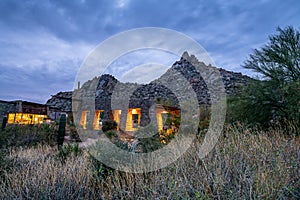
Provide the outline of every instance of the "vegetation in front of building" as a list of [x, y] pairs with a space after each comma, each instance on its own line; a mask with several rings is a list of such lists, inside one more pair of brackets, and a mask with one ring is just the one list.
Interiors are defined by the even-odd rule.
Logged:
[[56, 146], [40, 145], [29, 147], [17, 147], [6, 149], [3, 155], [1, 165], [0, 191], [1, 199], [19, 198], [33, 199], [37, 198], [50, 199], [76, 198], [93, 199], [101, 198], [111, 199], [145, 198], [154, 199], [159, 198], [182, 199], [262, 199], [266, 198], [273, 199], [296, 199], [300, 197], [299, 156], [299, 136], [292, 136], [286, 132], [287, 130], [279, 127], [265, 131], [247, 128], [237, 124], [233, 126], [229, 125], [225, 127], [223, 135], [213, 150], [203, 159], [198, 158], [197, 149], [201, 143], [196, 141], [186, 153], [174, 163], [163, 169], [153, 172], [138, 174], [126, 173], [111, 169], [93, 159], [85, 149], [81, 149], [78, 154], [76, 148], [66, 145], [64, 146], [65, 155], [63, 161], [59, 155]]

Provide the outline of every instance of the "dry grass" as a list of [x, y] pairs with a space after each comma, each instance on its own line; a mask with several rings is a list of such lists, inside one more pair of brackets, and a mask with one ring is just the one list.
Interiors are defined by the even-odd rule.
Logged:
[[213, 199], [295, 199], [300, 198], [300, 160], [300, 144], [299, 137], [282, 135], [283, 130], [278, 129], [262, 132], [247, 129], [242, 126], [226, 127], [222, 137], [212, 152], [205, 159], [200, 160], [196, 154], [196, 149], [200, 142], [195, 142], [194, 146], [181, 158], [166, 168], [154, 172], [142, 174], [131, 174], [107, 169], [98, 165], [90, 158], [88, 153], [84, 150], [78, 155], [70, 154], [62, 163], [55, 148], [48, 146], [39, 146], [28, 148], [20, 148], [9, 149], [5, 154], [5, 166], [0, 182], [0, 199], [120, 199]]

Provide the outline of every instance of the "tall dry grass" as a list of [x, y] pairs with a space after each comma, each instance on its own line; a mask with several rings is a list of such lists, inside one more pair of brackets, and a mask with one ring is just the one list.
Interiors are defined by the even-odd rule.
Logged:
[[266, 131], [251, 130], [239, 125], [225, 127], [224, 133], [213, 150], [205, 159], [200, 160], [197, 155], [197, 148], [200, 143], [196, 142], [181, 158], [166, 168], [153, 172], [141, 174], [133, 174], [112, 170], [95, 163], [86, 151], [82, 150], [79, 155], [71, 154], [65, 158], [63, 163], [56, 149], [49, 146], [40, 146], [28, 148], [11, 148], [5, 154], [5, 163], [0, 182], [0, 199], [105, 199], [227, 199], [300, 199], [300, 145], [299, 136], [285, 136], [284, 131], [279, 129]]

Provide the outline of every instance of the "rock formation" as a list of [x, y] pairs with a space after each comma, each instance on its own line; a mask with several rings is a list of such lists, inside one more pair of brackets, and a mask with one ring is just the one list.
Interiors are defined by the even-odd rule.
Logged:
[[68, 112], [72, 111], [72, 92], [70, 91], [66, 92], [60, 92], [54, 95], [48, 100], [47, 99], [46, 106], [47, 104], [50, 108], [54, 108], [63, 111]]
[[[165, 86], [160, 84], [160, 80], [173, 81], [174, 78], [172, 73], [176, 72], [181, 74], [183, 78], [175, 80], [178, 82], [185, 80], [189, 83], [195, 92], [199, 105], [204, 104], [211, 104], [210, 92], [206, 83], [194, 66], [195, 64], [199, 65], [201, 69], [218, 70], [224, 85], [226, 94], [231, 96], [238, 92], [240, 86], [247, 84], [252, 79], [240, 73], [231, 72], [221, 68], [217, 68], [210, 65], [208, 67], [203, 63], [198, 61], [196, 57], [185, 52], [182, 56], [180, 60], [175, 62], [169, 70], [159, 78], [147, 84], [125, 83], [120, 83], [116, 78], [111, 75], [105, 74], [99, 77], [96, 77], [92, 80], [85, 82], [81, 88], [81, 96], [86, 96], [91, 97], [92, 100], [95, 100], [95, 110], [111, 110], [111, 102], [113, 91], [114, 93], [114, 98], [120, 99], [124, 98], [124, 94], [127, 90], [130, 95], [129, 107], [138, 107], [147, 111], [155, 101], [159, 100], [163, 102], [169, 102], [170, 105], [175, 107], [178, 106], [178, 100], [173, 92]], [[59, 92], [45, 103], [49, 106], [60, 109], [64, 111], [72, 111], [72, 92]], [[94, 84], [95, 91], [90, 91], [89, 88]], [[116, 86], [120, 92], [120, 93], [114, 91]], [[210, 76], [208, 80], [217, 78], [216, 77]], [[109, 115], [108, 111], [105, 115]]]

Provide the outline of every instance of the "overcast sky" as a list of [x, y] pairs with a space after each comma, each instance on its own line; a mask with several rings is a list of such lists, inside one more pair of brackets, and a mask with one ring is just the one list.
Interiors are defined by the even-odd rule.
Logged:
[[[300, 28], [300, 1], [294, 0], [229, 1], [225, 0], [210, 1], [192, 0], [187, 1], [165, 0], [95, 0], [91, 1], [85, 0], [64, 1], [58, 0], [0, 0], [0, 100], [14, 100], [19, 99], [43, 103], [52, 95], [60, 91], [72, 90], [76, 75], [83, 61], [94, 48], [100, 43], [111, 36], [130, 29], [145, 27], [161, 27], [175, 30], [181, 32], [194, 39], [205, 48], [217, 66], [229, 70], [251, 75], [251, 72], [245, 70], [240, 66], [254, 48], [258, 48], [267, 43], [269, 34], [275, 34], [278, 26], [283, 28], [289, 25]], [[169, 59], [167, 63], [176, 62]]]

